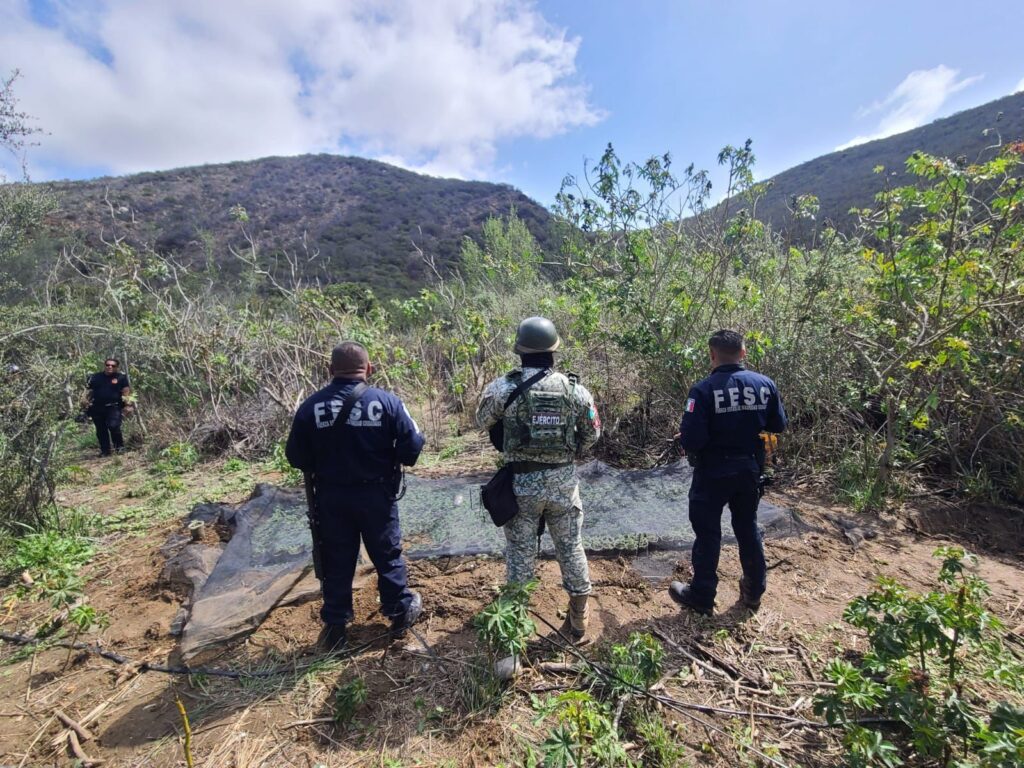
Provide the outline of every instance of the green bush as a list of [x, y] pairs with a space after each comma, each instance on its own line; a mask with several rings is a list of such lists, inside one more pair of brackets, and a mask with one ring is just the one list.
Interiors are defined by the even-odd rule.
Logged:
[[495, 657], [521, 656], [525, 653], [527, 640], [536, 632], [536, 624], [529, 616], [529, 605], [530, 597], [537, 587], [538, 582], [532, 581], [526, 584], [508, 583], [501, 588], [498, 598], [486, 607], [472, 619], [479, 638]]
[[635, 693], [637, 688], [646, 689], [655, 683], [661, 675], [664, 650], [661, 644], [649, 634], [634, 632], [628, 638], [626, 643], [612, 645], [607, 652], [602, 671], [593, 673], [595, 682], [603, 686], [613, 695], [618, 696]]
[[[998, 634], [1000, 623], [983, 605], [989, 589], [983, 580], [967, 570], [972, 558], [957, 547], [943, 547], [935, 553], [942, 558], [937, 590], [917, 595], [891, 579], [882, 578], [876, 591], [852, 601], [844, 613], [844, 620], [867, 633], [869, 648], [858, 662], [834, 658], [824, 672], [834, 688], [815, 699], [815, 710], [831, 724], [842, 726], [849, 765], [857, 767], [874, 765], [929, 764], [1007, 768], [1024, 761], [1024, 708], [1020, 685], [1024, 669], [1002, 646]], [[882, 730], [864, 717], [889, 719], [897, 728]]]
[[3, 570], [12, 575], [27, 571], [33, 580], [32, 588], [24, 587], [51, 601], [56, 608], [71, 603], [81, 595], [85, 582], [79, 575], [79, 570], [94, 557], [96, 551], [92, 541], [76, 535], [63, 534], [54, 528], [24, 535], [13, 540], [11, 550], [2, 560]]
[[195, 467], [199, 461], [199, 453], [195, 446], [187, 442], [176, 442], [161, 450], [158, 461], [153, 465], [156, 472], [168, 474], [181, 474]]
[[333, 715], [335, 722], [342, 724], [347, 724], [351, 722], [360, 708], [368, 701], [368, 690], [362, 678], [356, 677], [336, 687], [334, 698]]

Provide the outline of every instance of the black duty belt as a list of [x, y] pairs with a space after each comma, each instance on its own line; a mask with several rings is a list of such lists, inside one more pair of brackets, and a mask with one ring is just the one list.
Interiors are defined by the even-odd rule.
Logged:
[[376, 478], [361, 480], [346, 480], [343, 482], [334, 482], [324, 483], [324, 485], [334, 487], [368, 486], [369, 485], [384, 485], [393, 482], [394, 478], [390, 477], [380, 477]]
[[570, 466], [574, 463], [570, 461], [559, 463], [548, 463], [532, 461], [516, 461], [509, 464], [515, 474], [521, 474], [556, 469]]
[[721, 449], [713, 448], [708, 448], [701, 452], [705, 457], [713, 459], [757, 459], [753, 452], [738, 450]]

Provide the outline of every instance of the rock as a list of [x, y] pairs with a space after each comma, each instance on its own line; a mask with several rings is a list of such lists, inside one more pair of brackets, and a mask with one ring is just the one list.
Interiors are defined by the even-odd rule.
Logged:
[[498, 660], [494, 665], [493, 670], [494, 675], [498, 680], [505, 681], [509, 681], [521, 675], [523, 670], [521, 661], [518, 656], [509, 656]]
[[219, 524], [233, 527], [236, 508], [232, 505], [217, 502], [215, 503], [205, 503], [196, 505], [191, 511], [188, 518], [189, 522], [201, 521], [207, 525], [214, 526]]
[[847, 541], [856, 549], [862, 544], [865, 538], [863, 530], [860, 527], [842, 528], [843, 534]]
[[167, 561], [161, 573], [161, 580], [176, 589], [185, 593], [190, 600], [204, 585], [215, 567], [223, 550], [222, 546], [195, 543], [185, 547]]
[[182, 634], [184, 627], [188, 620], [189, 614], [189, 610], [183, 606], [180, 607], [175, 616], [171, 621], [168, 632], [171, 636], [178, 637]]

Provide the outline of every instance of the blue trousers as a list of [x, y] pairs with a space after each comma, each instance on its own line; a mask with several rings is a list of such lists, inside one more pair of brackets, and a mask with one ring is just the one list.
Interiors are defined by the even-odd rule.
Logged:
[[101, 454], [106, 455], [110, 454], [112, 443], [114, 449], [123, 448], [124, 442], [121, 428], [123, 416], [121, 406], [107, 406], [95, 405], [90, 408], [89, 413], [94, 424], [100, 448]]
[[321, 555], [323, 574], [323, 604], [320, 617], [326, 624], [345, 624], [353, 619], [352, 584], [356, 568], [361, 539], [377, 573], [381, 613], [388, 617], [402, 616], [411, 603], [412, 594], [408, 587], [407, 567], [402, 555], [398, 508], [386, 485], [325, 486], [316, 489], [322, 542]]
[[759, 500], [757, 490], [758, 472], [747, 471], [715, 477], [698, 467], [694, 472], [689, 494], [689, 519], [695, 533], [695, 539], [692, 549], [693, 578], [690, 586], [695, 599], [709, 606], [714, 603], [718, 582], [717, 572], [721, 545], [721, 519], [724, 505], [728, 504], [731, 514], [731, 524], [738, 545], [743, 575], [752, 589], [752, 596], [760, 596], [766, 589], [766, 569], [761, 532], [758, 526], [756, 513]]

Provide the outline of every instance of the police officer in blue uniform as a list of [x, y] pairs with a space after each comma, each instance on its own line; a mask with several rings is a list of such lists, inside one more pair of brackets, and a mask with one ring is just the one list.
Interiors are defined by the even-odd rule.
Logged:
[[712, 374], [690, 389], [680, 427], [680, 445], [694, 470], [689, 493], [689, 518], [695, 533], [692, 555], [693, 578], [689, 586], [674, 580], [669, 589], [672, 599], [684, 607], [706, 615], [712, 614], [718, 582], [717, 572], [721, 543], [721, 518], [724, 505], [729, 504], [732, 526], [738, 545], [743, 575], [740, 584], [741, 601], [750, 609], [757, 610], [766, 587], [766, 567], [761, 534], [755, 513], [759, 502], [759, 480], [764, 467], [764, 445], [760, 436], [761, 431], [780, 433], [786, 428], [787, 418], [775, 383], [770, 378], [744, 368], [746, 350], [743, 335], [733, 330], [719, 330], [709, 338]]
[[333, 381], [303, 402], [296, 413], [286, 445], [286, 457], [292, 466], [312, 474], [319, 522], [323, 601], [321, 616], [325, 626], [319, 641], [324, 650], [338, 650], [346, 640], [346, 625], [353, 619], [352, 588], [361, 538], [377, 573], [381, 613], [390, 619], [393, 633], [399, 637], [422, 613], [422, 597], [408, 588], [407, 567], [402, 554], [397, 498], [402, 465], [415, 465], [425, 440], [400, 398], [386, 391], [369, 386], [354, 403], [345, 424], [335, 424], [347, 396], [374, 371], [365, 348], [356, 342], [343, 342], [332, 351], [330, 369]]
[[119, 453], [124, 450], [124, 441], [122, 431], [123, 412], [130, 411], [132, 406], [124, 400], [131, 394], [130, 382], [126, 374], [119, 372], [119, 361], [114, 358], [106, 358], [103, 371], [92, 374], [88, 380], [86, 397], [87, 405], [86, 412], [94, 424], [100, 448], [100, 455], [104, 457], [111, 455], [111, 449]]

